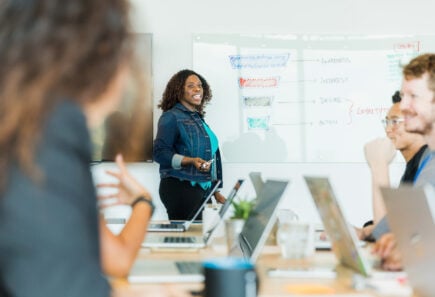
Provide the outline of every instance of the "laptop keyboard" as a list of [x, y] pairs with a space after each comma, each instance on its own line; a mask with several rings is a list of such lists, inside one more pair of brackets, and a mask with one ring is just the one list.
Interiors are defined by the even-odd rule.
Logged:
[[164, 237], [164, 242], [167, 243], [194, 243], [194, 239], [190, 237], [179, 237], [174, 236], [170, 237]]
[[153, 224], [149, 226], [153, 228], [164, 229], [183, 229], [183, 226], [178, 224]]
[[105, 218], [106, 223], [109, 224], [125, 224], [126, 222], [127, 221], [123, 218]]
[[175, 263], [177, 267], [177, 268], [181, 274], [198, 274], [202, 273], [202, 264], [201, 262], [189, 261], [183, 261], [181, 262], [177, 262]]

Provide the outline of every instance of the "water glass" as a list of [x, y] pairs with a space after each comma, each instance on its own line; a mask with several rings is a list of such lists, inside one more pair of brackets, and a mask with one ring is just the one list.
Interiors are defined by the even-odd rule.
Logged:
[[278, 214], [279, 224], [277, 234], [277, 242], [281, 250], [282, 257], [289, 259], [298, 259], [308, 257], [314, 253], [314, 223], [301, 221], [297, 217], [291, 210], [281, 210]]

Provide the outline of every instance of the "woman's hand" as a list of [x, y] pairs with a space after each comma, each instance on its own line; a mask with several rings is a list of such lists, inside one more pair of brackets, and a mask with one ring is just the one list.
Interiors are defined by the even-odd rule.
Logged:
[[211, 163], [210, 163], [203, 159], [198, 157], [193, 158], [189, 157], [184, 157], [181, 164], [184, 166], [188, 165], [192, 165], [199, 171], [203, 172], [207, 172], [209, 171], [211, 167]]
[[[133, 177], [129, 173], [123, 160], [122, 155], [118, 154], [116, 157], [116, 162], [119, 169], [118, 172], [107, 170], [106, 173], [114, 177], [118, 180], [118, 183], [101, 183], [96, 186], [99, 188], [114, 188], [118, 189], [117, 193], [109, 194], [105, 195], [101, 195], [97, 198], [101, 201], [109, 199], [114, 199], [115, 201], [109, 204], [110, 206], [122, 204], [126, 204], [130, 205], [134, 200], [140, 196], [144, 196], [146, 198], [151, 200], [151, 196], [147, 190]], [[105, 206], [109, 206], [106, 203]]]
[[226, 198], [219, 192], [215, 192], [214, 195], [215, 198], [218, 203], [224, 204], [226, 200]]
[[[136, 259], [147, 230], [148, 223], [152, 215], [152, 208], [150, 204], [146, 203], [139, 203], [132, 208], [132, 212], [130, 217], [119, 235], [114, 235], [108, 228], [102, 215], [100, 221], [100, 238], [101, 262], [104, 273], [111, 276], [120, 277], [126, 277]], [[111, 205], [122, 204], [126, 204], [131, 205], [134, 200], [141, 196], [151, 200], [151, 196], [147, 190], [134, 178], [130, 174], [127, 169], [121, 155], [116, 155], [116, 161], [119, 171], [105, 171], [110, 175], [117, 179], [117, 182], [99, 184], [98, 187], [103, 188], [112, 188], [117, 189], [116, 193], [102, 196], [98, 199], [112, 199], [116, 201]]]

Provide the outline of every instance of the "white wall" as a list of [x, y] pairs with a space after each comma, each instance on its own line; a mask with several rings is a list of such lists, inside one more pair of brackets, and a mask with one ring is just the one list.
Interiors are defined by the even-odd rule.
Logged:
[[[153, 63], [154, 99], [156, 105], [169, 78], [180, 69], [192, 67], [192, 33], [287, 33], [328, 34], [332, 33], [345, 34], [424, 34], [434, 33], [435, 23], [434, 13], [435, 2], [430, 0], [367, 0], [361, 1], [353, 0], [331, 0], [327, 1], [315, 0], [271, 0], [267, 1], [249, 0], [223, 0], [219, 1], [201, 0], [132, 0], [133, 31], [139, 32], [153, 33]], [[343, 164], [310, 164], [298, 163], [281, 165], [247, 164], [232, 164], [224, 164], [224, 193], [228, 192], [236, 178], [245, 177], [249, 171], [262, 171], [265, 177], [291, 178], [292, 184], [286, 193], [285, 207], [294, 208], [302, 217], [318, 219], [302, 179], [302, 174], [329, 175], [338, 196], [342, 203], [346, 214], [353, 224], [359, 225], [371, 216], [371, 201], [370, 178], [367, 166], [361, 163]], [[154, 164], [135, 164], [131, 166], [134, 173], [150, 190], [154, 196], [158, 198], [158, 166]], [[397, 182], [403, 169], [403, 163], [396, 163], [391, 168], [392, 179]], [[160, 112], [155, 108], [154, 115], [155, 129]], [[101, 177], [101, 168], [96, 168], [97, 176]], [[159, 211], [155, 217], [161, 217], [163, 212]], [[353, 145], [344, 141], [341, 145]]]

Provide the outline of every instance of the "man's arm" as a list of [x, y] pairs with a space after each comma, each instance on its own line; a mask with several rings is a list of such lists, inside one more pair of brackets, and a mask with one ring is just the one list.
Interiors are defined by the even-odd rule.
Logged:
[[372, 188], [373, 210], [373, 220], [376, 225], [386, 214], [385, 206], [383, 202], [380, 190], [380, 187], [385, 186], [385, 187], [390, 186], [389, 169], [389, 165], [395, 156], [396, 150], [392, 142], [387, 138], [378, 138], [364, 145], [365, 157], [370, 168], [372, 179]]

